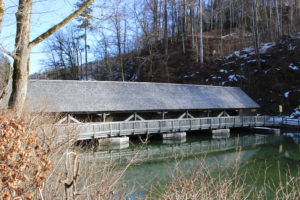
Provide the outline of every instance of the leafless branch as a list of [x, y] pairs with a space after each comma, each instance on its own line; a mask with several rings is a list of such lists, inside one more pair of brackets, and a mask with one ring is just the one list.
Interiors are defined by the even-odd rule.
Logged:
[[55, 25], [42, 34], [36, 38], [31, 42], [29, 43], [30, 47], [32, 47], [36, 45], [49, 37], [62, 27], [65, 25], [77, 16], [91, 4], [94, 0], [87, 0], [80, 8], [71, 14], [62, 21], [59, 23]]

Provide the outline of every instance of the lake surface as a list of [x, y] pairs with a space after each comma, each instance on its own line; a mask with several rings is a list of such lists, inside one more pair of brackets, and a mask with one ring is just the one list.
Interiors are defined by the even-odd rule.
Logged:
[[[296, 177], [300, 163], [300, 145], [299, 147], [300, 136], [299, 132], [283, 131], [282, 136], [277, 136], [267, 135], [268, 142], [266, 144], [246, 146], [238, 149], [231, 149], [224, 151], [209, 152], [202, 154], [194, 154], [161, 160], [153, 160], [144, 162], [140, 162], [130, 167], [124, 176], [124, 180], [128, 186], [128, 190], [134, 192], [130, 199], [137, 199], [137, 197], [142, 197], [146, 195], [151, 186], [162, 187], [168, 183], [168, 182], [174, 174], [178, 173], [178, 168], [181, 172], [188, 173], [199, 168], [199, 165], [204, 165], [211, 170], [220, 170], [220, 166], [223, 169], [230, 168], [238, 162], [240, 165], [240, 171], [247, 171], [246, 181], [250, 184], [255, 184], [259, 187], [263, 185], [265, 180], [272, 181], [276, 184], [279, 179], [279, 173], [284, 174], [288, 173]], [[188, 134], [186, 143], [201, 141], [215, 141], [209, 136], [201, 136], [199, 133]], [[263, 135], [253, 132], [241, 132], [231, 134], [231, 138], [252, 137], [256, 135]], [[148, 144], [149, 148], [162, 145], [162, 142], [156, 139]], [[137, 145], [137, 141], [133, 146]], [[172, 144], [179, 146], [178, 144]]]
[[[136, 160], [127, 170], [124, 175], [123, 179], [128, 191], [133, 194], [128, 197], [132, 200], [145, 197], [151, 189], [162, 190], [174, 176], [180, 172], [188, 175], [192, 171], [201, 169], [204, 166], [216, 174], [223, 170], [230, 170], [235, 165], [239, 165], [239, 172], [241, 176], [245, 176], [245, 183], [254, 185], [258, 188], [262, 187], [266, 181], [276, 185], [280, 180], [284, 181], [286, 174], [296, 177], [300, 166], [300, 135], [299, 131], [282, 131], [282, 135], [278, 136], [267, 134], [262, 134], [252, 130], [248, 131], [243, 130], [231, 134], [230, 138], [224, 139], [214, 139], [209, 135], [205, 135], [195, 132], [187, 135], [186, 140], [180, 141], [163, 141], [160, 137], [150, 138], [150, 142], [146, 145], [141, 144], [138, 139], [132, 140], [129, 148], [121, 150], [116, 150], [96, 152], [92, 156], [100, 161], [110, 160], [116, 163], [122, 167], [128, 161]], [[266, 191], [268, 197], [272, 198], [272, 191]]]

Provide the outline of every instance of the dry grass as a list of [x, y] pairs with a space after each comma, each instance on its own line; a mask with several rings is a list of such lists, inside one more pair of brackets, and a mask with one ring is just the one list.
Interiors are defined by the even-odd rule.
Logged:
[[264, 177], [264, 182], [262, 187], [258, 187], [255, 181], [251, 183], [246, 181], [248, 175], [247, 172], [241, 170], [239, 159], [238, 156], [235, 164], [229, 168], [225, 166], [218, 166], [215, 168], [207, 167], [203, 161], [199, 160], [199, 164], [195, 170], [188, 173], [184, 172], [184, 170], [179, 168], [162, 192], [160, 188], [152, 189], [146, 199], [181, 200], [244, 200], [248, 199], [263, 200], [267, 200], [271, 199], [278, 200], [300, 200], [300, 170], [298, 170], [297, 176], [291, 174], [289, 171], [282, 175], [278, 170], [279, 178], [279, 182], [274, 183], [273, 181], [268, 180], [268, 177]]
[[223, 166], [208, 167], [203, 160], [199, 160], [197, 166], [194, 170], [187, 173], [183, 169], [177, 168], [172, 178], [168, 184], [162, 192], [158, 189], [151, 191], [147, 199], [155, 199], [158, 197], [165, 200], [182, 200], [186, 199], [193, 200], [217, 200], [222, 199], [239, 200], [248, 199], [252, 192], [252, 190], [245, 190], [244, 177], [239, 177], [239, 158], [233, 165], [228, 168], [227, 164]]
[[21, 117], [17, 117], [12, 111], [1, 111], [0, 116], [0, 172], [0, 199], [109, 199], [124, 199], [127, 194], [121, 184], [121, 178], [125, 171], [129, 165], [121, 169], [116, 170], [111, 163], [98, 163], [96, 159], [92, 157], [79, 159], [79, 155], [74, 144], [76, 140], [76, 136], [73, 131], [64, 134], [68, 137], [60, 137], [53, 126], [44, 126], [44, 124], [50, 124], [57, 121], [57, 117], [44, 114], [25, 114]]
[[[77, 135], [73, 133], [77, 132], [71, 129], [62, 136], [57, 133], [54, 127], [49, 126], [45, 129], [41, 129], [41, 125], [39, 127], [41, 138], [47, 143], [50, 149], [48, 156], [53, 164], [53, 166], [47, 178], [42, 192], [44, 199], [103, 199], [107, 200], [124, 199], [128, 193], [125, 193], [125, 188], [122, 184], [122, 176], [130, 164], [129, 164], [121, 169], [117, 169], [112, 163], [102, 163], [97, 161], [97, 158], [93, 157], [84, 157], [80, 156], [81, 148], [74, 146]], [[45, 119], [49, 123], [48, 117], [43, 116], [39, 118]], [[93, 149], [90, 150], [92, 153]]]

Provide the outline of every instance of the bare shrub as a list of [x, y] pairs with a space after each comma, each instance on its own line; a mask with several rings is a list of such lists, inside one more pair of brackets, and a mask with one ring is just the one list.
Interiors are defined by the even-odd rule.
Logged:
[[[181, 200], [187, 199], [192, 200], [223, 200], [227, 199], [234, 200], [243, 200], [250, 199], [265, 200], [269, 199], [282, 200], [300, 200], [300, 169], [297, 175], [292, 175], [290, 171], [287, 171], [284, 175], [278, 170], [279, 182], [275, 182], [271, 179], [270, 181], [268, 177], [264, 177], [264, 182], [262, 186], [257, 186], [257, 180], [255, 180], [251, 183], [247, 182], [246, 180], [249, 175], [247, 171], [241, 171], [245, 169], [240, 166], [237, 158], [236, 163], [229, 167], [225, 165], [218, 165], [218, 161], [215, 161], [215, 167], [208, 166], [200, 159], [196, 168], [188, 173], [184, 170], [178, 167], [177, 167], [170, 180], [166, 186], [157, 186], [151, 189], [146, 199]], [[264, 169], [257, 169], [260, 170], [268, 170], [268, 168]], [[259, 177], [252, 177], [255, 179]]]
[[212, 167], [206, 166], [205, 162], [201, 159], [193, 170], [187, 173], [181, 168], [177, 167], [170, 181], [161, 193], [159, 189], [155, 189], [149, 193], [148, 199], [156, 199], [158, 195], [160, 199], [169, 200], [183, 200], [181, 199], [200, 200], [225, 199], [236, 200], [248, 199], [252, 191], [245, 190], [245, 186], [243, 177], [238, 178], [237, 173], [238, 175], [239, 167], [238, 160], [233, 166], [227, 167], [229, 166], [218, 166], [217, 161], [216, 162], [216, 166], [212, 168]]

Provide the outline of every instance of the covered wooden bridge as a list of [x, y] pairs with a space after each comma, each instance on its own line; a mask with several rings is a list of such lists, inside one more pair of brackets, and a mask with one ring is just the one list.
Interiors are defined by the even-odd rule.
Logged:
[[58, 121], [56, 126], [58, 130], [62, 134], [69, 131], [75, 131], [78, 135], [79, 140], [120, 136], [161, 133], [170, 133], [194, 130], [230, 128], [235, 127], [264, 126], [269, 126], [276, 125], [277, 121], [272, 121], [269, 117], [261, 116], [254, 116], [255, 112], [260, 106], [238, 87], [227, 87], [211, 86], [156, 83], [120, 82], [98, 81], [77, 81], [47, 80], [39, 81], [35, 80], [29, 82], [26, 108], [32, 112], [38, 112], [59, 113], [64, 116]]
[[227, 87], [196, 85], [170, 84], [161, 83], [127, 82], [91, 81], [80, 81], [45, 80], [41, 81], [29, 81], [27, 100], [27, 109], [32, 112], [42, 112], [60, 113], [67, 116], [71, 119], [77, 119], [80, 123], [80, 118], [84, 121], [86, 116], [95, 122], [104, 121], [122, 121], [164, 119], [175, 119], [207, 117], [213, 117], [245, 115], [251, 115], [259, 106], [239, 88], [235, 87]]

